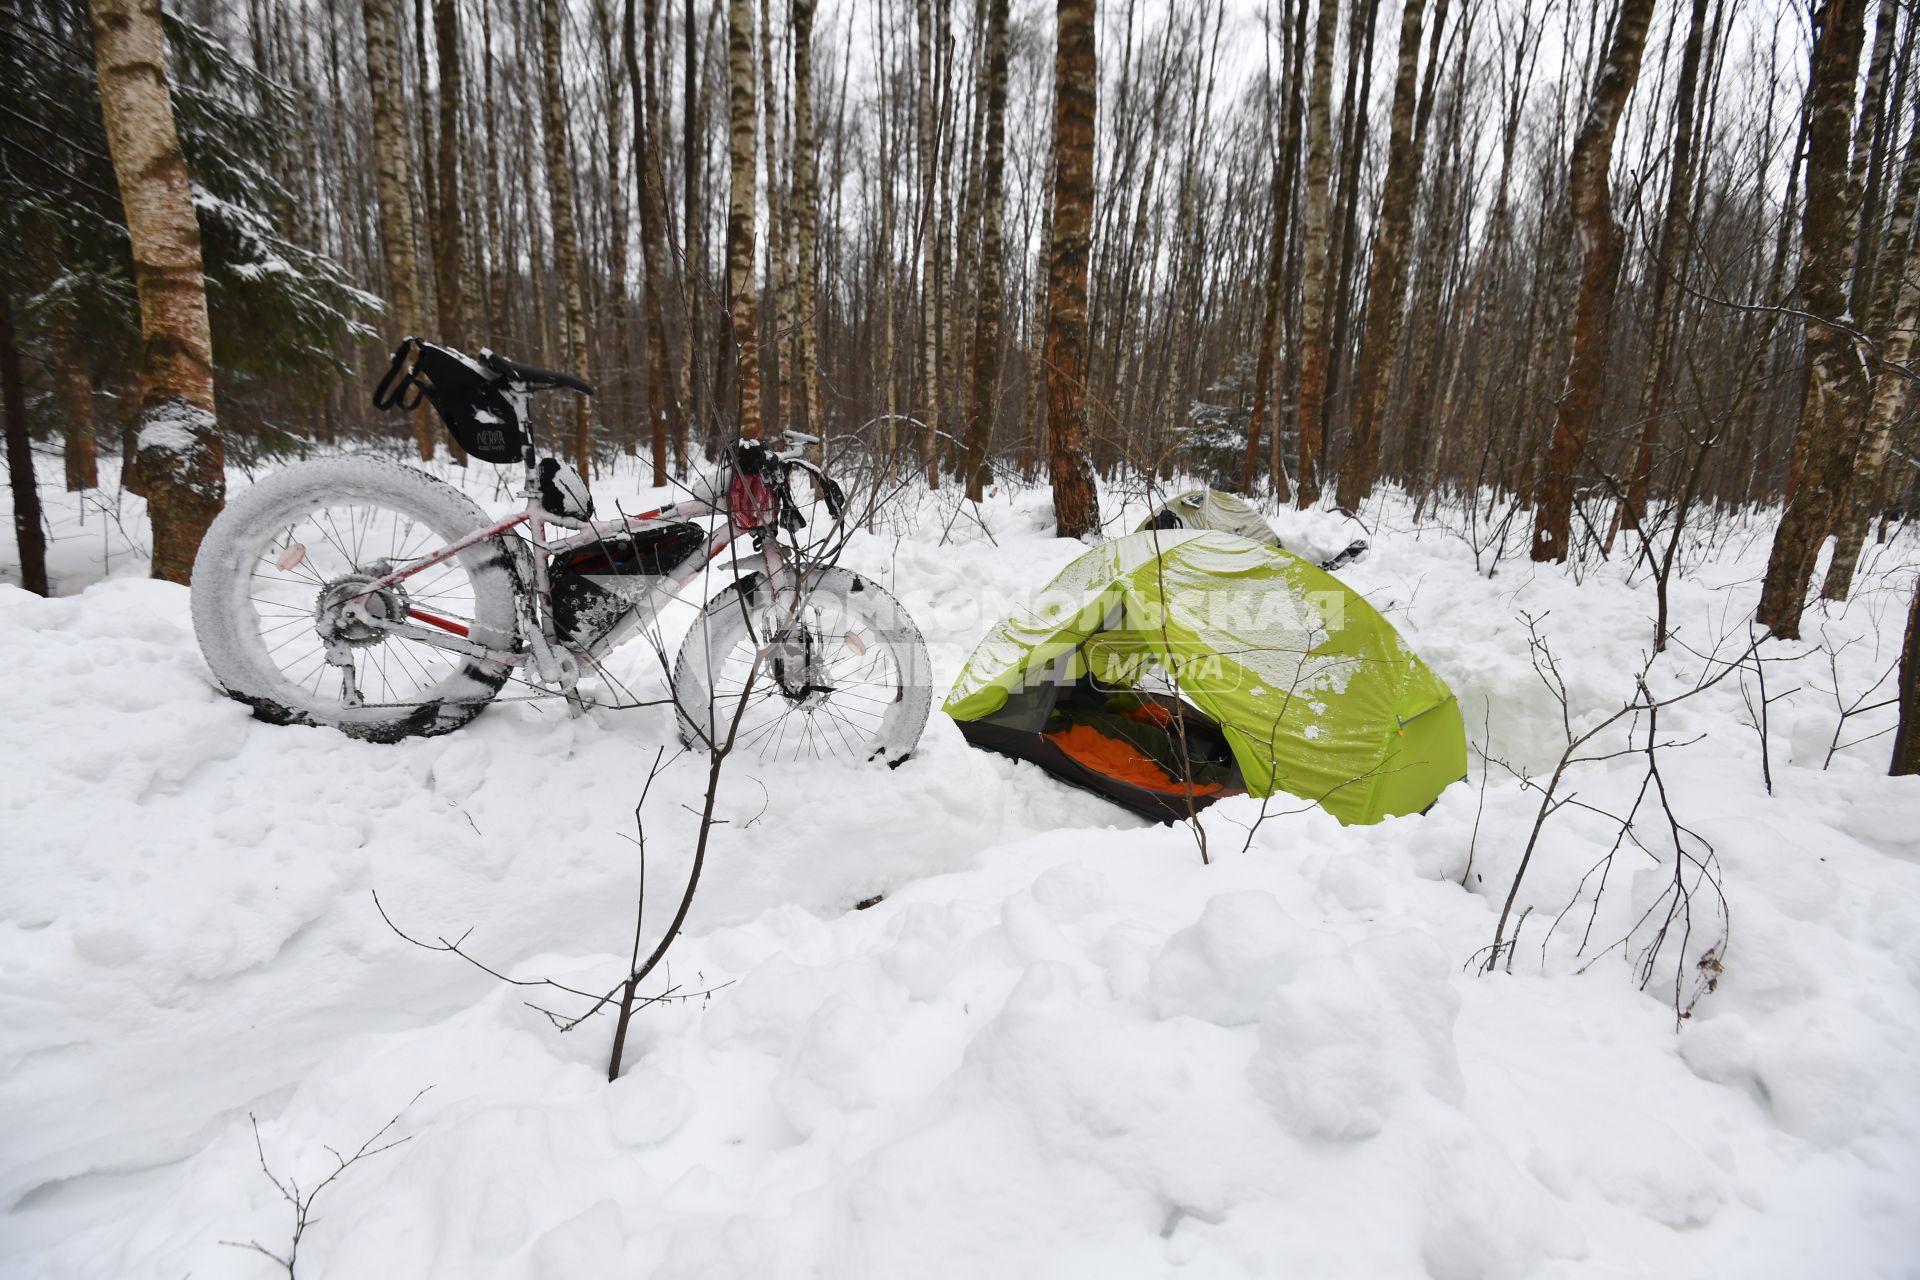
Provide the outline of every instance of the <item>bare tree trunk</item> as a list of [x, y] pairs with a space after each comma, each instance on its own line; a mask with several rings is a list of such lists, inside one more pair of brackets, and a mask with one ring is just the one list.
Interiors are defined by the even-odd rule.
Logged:
[[[1409, 344], [1409, 369], [1395, 472], [1415, 497], [1416, 521], [1432, 488], [1450, 416], [1447, 406], [1436, 403], [1436, 386], [1452, 386], [1457, 376], [1462, 325], [1441, 316], [1441, 297], [1450, 279], [1457, 286], [1467, 261], [1464, 229], [1470, 203], [1461, 144], [1470, 50], [1477, 11], [1468, 7], [1455, 46], [1457, 53], [1447, 104], [1445, 138], [1437, 154], [1425, 216], [1430, 220], [1424, 238], [1425, 261], [1411, 307], [1414, 338]], [[1424, 136], [1434, 104], [1434, 89], [1441, 56], [1439, 42], [1444, 26], [1444, 12], [1435, 21], [1431, 51], [1434, 60], [1426, 75], [1416, 128], [1416, 152], [1425, 154]]]
[[13, 316], [11, 283], [6, 272], [0, 270], [0, 399], [3, 404], [6, 448], [13, 505], [13, 525], [21, 563], [22, 585], [28, 591], [45, 597], [49, 592], [45, 553], [46, 545], [27, 420], [21, 358]]
[[[404, 336], [421, 336], [422, 317], [414, 234], [408, 137], [396, 46], [396, 29], [390, 0], [362, 0], [366, 68], [371, 100], [380, 223], [380, 235], [393, 327]], [[434, 428], [428, 411], [422, 407], [409, 415], [419, 459], [430, 461], [434, 454]]]
[[458, 7], [454, 0], [433, 0], [433, 17], [438, 66], [438, 153], [436, 166], [438, 186], [438, 234], [436, 242], [435, 268], [441, 335], [445, 340], [462, 347], [471, 343], [472, 331], [464, 288], [466, 250], [459, 177], [460, 140], [459, 108], [462, 94], [462, 65], [458, 26]]
[[[1165, 472], [1171, 465], [1170, 451], [1159, 445], [1160, 425], [1192, 398], [1193, 333], [1201, 308], [1200, 290], [1205, 267], [1201, 234], [1206, 214], [1198, 208], [1199, 184], [1197, 176], [1202, 122], [1210, 122], [1212, 96], [1216, 82], [1217, 56], [1225, 8], [1223, 3], [1211, 6], [1214, 31], [1207, 55], [1194, 58], [1195, 92], [1191, 100], [1178, 186], [1178, 198], [1171, 230], [1176, 240], [1173, 303], [1165, 350], [1166, 371], [1158, 380], [1148, 419], [1152, 433], [1146, 457], [1148, 467]], [[1198, 5], [1197, 28], [1203, 42], [1209, 17], [1209, 4]], [[1171, 397], [1172, 405], [1163, 413], [1159, 408], [1163, 397]]]
[[[1050, 138], [1043, 170], [1042, 227], [1038, 244], [1045, 247], [1036, 257], [1029, 317], [1028, 384], [1024, 417], [1027, 428], [1024, 432], [1019, 462], [1023, 480], [1031, 479], [1037, 471], [1048, 414], [1047, 394], [1051, 383], [1051, 373], [1047, 362], [1048, 318], [1051, 312], [1048, 300], [1053, 232], [1054, 190], [1058, 175], [1052, 160], [1054, 149]], [[1050, 117], [1057, 122], [1057, 108]]]
[[[459, 157], [462, 68], [456, 0], [433, 0], [433, 18], [439, 79], [437, 103], [438, 111], [437, 159], [429, 178], [437, 182], [433, 252], [440, 337], [460, 347], [470, 346], [473, 331], [467, 287], [470, 271], [463, 221]], [[466, 451], [449, 432], [450, 453], [457, 465], [467, 465]], [[421, 112], [424, 119], [426, 86], [422, 51]]]
[[[613, 323], [611, 371], [601, 392], [606, 404], [603, 420], [608, 420], [624, 454], [634, 456], [637, 446], [633, 409], [633, 353], [629, 275], [629, 230], [625, 185], [620, 181], [623, 144], [620, 84], [623, 70], [633, 98], [634, 139], [633, 158], [636, 189], [645, 186], [638, 169], [648, 151], [641, 137], [646, 121], [641, 83], [633, 77], [632, 5], [624, 6], [621, 39], [616, 53], [611, 12], [608, 0], [595, 0], [593, 15], [595, 40], [602, 45], [603, 108], [607, 170], [606, 215], [607, 238], [606, 285]], [[650, 400], [654, 400], [657, 377], [650, 364], [648, 382]], [[617, 71], [616, 56], [625, 64]]]
[[921, 315], [920, 348], [926, 414], [923, 459], [929, 489], [937, 489], [939, 481], [938, 431], [940, 416], [940, 383], [937, 351], [938, 227], [935, 214], [937, 197], [939, 136], [935, 116], [935, 73], [931, 0], [916, 0], [917, 39], [917, 83], [916, 102], [921, 194], [918, 241], [921, 255], [920, 306]]
[[[1286, 251], [1291, 232], [1296, 172], [1303, 105], [1297, 58], [1288, 77], [1288, 107], [1275, 166], [1270, 201], [1272, 210], [1262, 322], [1258, 337], [1255, 378], [1240, 485], [1242, 494], [1252, 494], [1268, 407], [1280, 313], [1284, 305], [1282, 284], [1285, 273]], [[1276, 499], [1285, 503], [1291, 496], [1283, 470], [1274, 464], [1270, 479]], [[1307, 6], [1306, 0], [1298, 0], [1298, 41], [1304, 41]], [[1273, 458], [1278, 459], [1279, 416], [1276, 411], [1273, 432], [1277, 440]]]
[[1899, 715], [1889, 772], [1893, 777], [1920, 774], [1920, 579], [1916, 579], [1899, 667], [1898, 705]]
[[140, 307], [142, 346], [139, 466], [146, 484], [153, 535], [153, 577], [187, 583], [202, 536], [224, 504], [224, 457], [216, 426], [213, 366], [199, 227], [192, 202], [190, 181], [175, 127], [159, 0], [89, 0], [103, 119], [126, 217]]
[[1045, 351], [1051, 476], [1058, 536], [1077, 539], [1099, 528], [1098, 499], [1086, 453], [1086, 304], [1091, 215], [1094, 195], [1094, 133], [1097, 104], [1097, 70], [1095, 54], [1095, 0], [1057, 0], [1057, 42], [1055, 67], [1054, 150], [1055, 167]]
[[758, 309], [754, 278], [755, 218], [757, 201], [755, 80], [753, 62], [753, 16], [750, 0], [728, 0], [730, 189], [726, 244], [732, 335], [735, 348], [739, 404], [739, 436], [757, 439], [762, 433], [758, 357]]
[[[1420, 218], [1426, 219], [1423, 236], [1428, 262], [1409, 303], [1412, 250], [1403, 237], [1400, 287], [1393, 297], [1399, 316], [1394, 325], [1372, 417], [1377, 479], [1384, 451], [1393, 375], [1409, 308], [1421, 332], [1434, 335], [1408, 351], [1408, 371], [1398, 423], [1398, 460], [1393, 471], [1412, 489], [1417, 461], [1426, 451], [1424, 437], [1431, 429], [1427, 420], [1433, 362], [1447, 344], [1443, 336], [1433, 332], [1433, 311], [1437, 306], [1439, 280], [1446, 270], [1444, 253], [1439, 248], [1453, 238], [1451, 177], [1443, 160], [1435, 164], [1431, 183], [1420, 180], [1443, 61], [1442, 38], [1446, 35], [1449, 3], [1441, 0], [1433, 11], [1427, 58], [1416, 109], [1412, 145], [1415, 179], [1408, 199], [1414, 215], [1407, 232], [1412, 235]], [[1472, 36], [1474, 11], [1468, 8], [1457, 44], [1463, 56]], [[1430, 192], [1423, 215], [1417, 204], [1423, 192]]]
[[76, 491], [98, 487], [96, 432], [91, 373], [80, 335], [70, 331], [65, 338], [65, 359], [54, 374], [61, 403], [63, 423], [63, 454], [66, 490]]
[[[543, 69], [542, 109], [546, 173], [553, 225], [555, 260], [563, 292], [562, 343], [567, 369], [584, 379], [587, 374], [586, 332], [564, 97], [561, 0], [543, 0], [541, 14]], [[584, 477], [591, 478], [593, 447], [589, 397], [574, 395], [575, 422], [572, 449], [574, 463]]]
[[966, 497], [975, 502], [981, 501], [990, 472], [989, 451], [999, 400], [999, 350], [1003, 280], [1001, 270], [1004, 198], [1005, 122], [1007, 101], [1009, 0], [989, 0], [986, 39], [987, 79], [979, 295], [974, 341], [971, 416], [967, 430]]
[[[977, 256], [983, 224], [983, 149], [988, 90], [987, 66], [988, 20], [986, 0], [972, 0], [967, 78], [972, 89], [964, 129], [956, 122], [954, 152], [962, 161], [957, 220], [948, 220], [956, 257], [942, 315], [942, 332], [949, 336], [950, 348], [945, 359], [952, 404], [950, 415], [957, 427], [948, 450], [953, 471], [965, 490], [972, 488], [969, 471], [972, 428], [978, 417], [973, 402], [974, 339], [977, 335], [982, 268]], [[950, 94], [957, 122], [961, 95], [956, 91]]]
[[1822, 542], [1836, 522], [1857, 437], [1866, 390], [1861, 359], [1852, 335], [1838, 326], [1848, 317], [1847, 275], [1854, 246], [1856, 207], [1848, 183], [1848, 160], [1857, 73], [1864, 30], [1864, 0], [1828, 0], [1817, 11], [1808, 96], [1811, 101], [1800, 280], [1808, 379], [1794, 446], [1793, 470], [1798, 473], [1772, 547], [1756, 618], [1780, 638], [1797, 639], [1806, 593]]
[[1331, 126], [1330, 89], [1339, 15], [1339, 0], [1321, 0], [1314, 45], [1312, 83], [1307, 114], [1307, 147], [1304, 197], [1300, 391], [1298, 400], [1299, 452], [1296, 482], [1299, 506], [1309, 507], [1318, 499], [1320, 489], [1319, 464], [1327, 385], [1328, 347], [1329, 186], [1331, 171]]
[[1839, 517], [1835, 552], [1823, 584], [1823, 598], [1842, 601], [1849, 594], [1895, 430], [1913, 388], [1906, 366], [1914, 350], [1915, 329], [1920, 327], [1920, 236], [1914, 234], [1916, 198], [1920, 193], [1920, 131], [1911, 133], [1890, 223], [1883, 246], [1871, 314], [1888, 317], [1874, 361], [1876, 382], [1860, 447], [1845, 480], [1844, 502]]
[[[1675, 124], [1667, 201], [1653, 260], [1654, 302], [1647, 323], [1649, 349], [1640, 405], [1640, 432], [1625, 497], [1615, 514], [1615, 527], [1624, 522], [1639, 531], [1648, 494], [1665, 387], [1673, 325], [1673, 311], [1679, 292], [1678, 265], [1686, 260], [1682, 244], [1691, 224], [1691, 210], [1695, 99], [1707, 6], [1706, 0], [1693, 0], [1682, 58], [1675, 108]], [[1609, 530], [1609, 549], [1614, 531]]]
[[1361, 168], [1366, 148], [1375, 38], [1379, 0], [1352, 0], [1342, 119], [1343, 164], [1339, 189], [1341, 210], [1336, 273], [1333, 279], [1332, 320], [1328, 351], [1327, 396], [1319, 441], [1321, 453], [1317, 466], [1328, 470], [1335, 403], [1341, 392], [1353, 306], [1353, 278], [1357, 263], [1357, 223], [1361, 200]]
[[[424, 252], [425, 260], [420, 263], [425, 275], [420, 283], [423, 324], [441, 333], [436, 269], [440, 256], [439, 186], [436, 179], [437, 153], [434, 143], [434, 115], [428, 104], [429, 76], [425, 0], [413, 0], [413, 26], [415, 65], [413, 100], [406, 104], [406, 110], [418, 124], [415, 163], [422, 179], [417, 187], [409, 180], [409, 193], [416, 201], [412, 223], [421, 239], [416, 248], [416, 258]], [[406, 98], [401, 58], [397, 57], [395, 84], [402, 97]]]
[[644, 321], [647, 327], [650, 452], [653, 486], [666, 485], [669, 444], [685, 439], [685, 428], [668, 357], [664, 307], [664, 269], [667, 265], [664, 206], [659, 149], [661, 141], [657, 84], [653, 74], [655, 33], [658, 23], [657, 0], [645, 0], [644, 73], [635, 38], [635, 0], [624, 0], [623, 55], [636, 109], [634, 174], [643, 253]]
[[1874, 270], [1880, 221], [1881, 182], [1867, 182], [1870, 171], [1874, 169], [1879, 145], [1887, 140], [1880, 129], [1888, 93], [1888, 75], [1893, 52], [1895, 24], [1901, 7], [1893, 0], [1882, 0], [1877, 16], [1867, 76], [1860, 100], [1860, 117], [1854, 134], [1849, 173], [1849, 188], [1862, 197], [1850, 277], [1853, 316], [1865, 319], [1874, 289]]
[[506, 331], [509, 280], [512, 273], [505, 248], [498, 148], [499, 120], [495, 107], [491, 15], [491, 4], [481, 6], [484, 68], [484, 110], [487, 123], [486, 138], [485, 224], [489, 264], [488, 314], [485, 332], [489, 342], [500, 343]]
[[[1346, 513], [1355, 512], [1373, 488], [1380, 452], [1380, 428], [1403, 316], [1408, 271], [1406, 238], [1411, 225], [1422, 163], [1413, 123], [1419, 92], [1420, 42], [1424, 0], [1404, 0], [1395, 89], [1391, 111], [1388, 159], [1379, 214], [1374, 231], [1368, 282], [1365, 320], [1350, 411], [1350, 438], [1336, 490], [1336, 505]], [[1435, 32], [1444, 27], [1445, 9], [1442, 1]]]
[[818, 200], [812, 105], [812, 33], [816, 0], [791, 0], [793, 48], [793, 188], [797, 314], [796, 369], [792, 384], [798, 393], [808, 432], [825, 440], [826, 428], [818, 378], [816, 292]]
[[1598, 406], [1623, 236], [1613, 218], [1608, 174], [1617, 124], [1637, 76], [1652, 11], [1652, 0], [1623, 0], [1608, 52], [1597, 79], [1589, 108], [1574, 142], [1570, 160], [1569, 205], [1578, 233], [1583, 259], [1579, 293], [1573, 317], [1572, 352], [1563, 392], [1558, 403], [1542, 499], [1537, 508], [1530, 555], [1535, 562], [1565, 562], [1569, 551], [1574, 482]]
[[775, 73], [773, 24], [768, 0], [760, 0], [761, 53], [767, 192], [767, 287], [774, 305], [770, 347], [774, 355], [774, 378], [770, 384], [763, 378], [763, 417], [771, 421], [777, 433], [792, 423], [791, 362], [784, 353], [793, 324], [793, 300], [789, 274], [788, 239], [792, 211], [784, 201], [778, 162], [781, 153], [778, 136], [778, 85]]
[[[689, 424], [705, 439], [708, 414], [708, 383], [701, 377], [700, 358], [705, 349], [704, 294], [708, 281], [706, 224], [700, 216], [698, 192], [701, 178], [700, 62], [696, 56], [696, 30], [694, 0], [683, 0], [683, 130], [682, 134], [683, 206], [683, 266], [681, 276], [685, 293], [687, 330], [682, 357], [682, 403], [685, 407], [684, 431]], [[684, 434], [675, 444], [675, 463], [683, 470], [687, 463], [688, 446]]]
[[899, 154], [893, 142], [889, 109], [889, 90], [892, 74], [887, 48], [887, 26], [882, 8], [876, 0], [876, 44], [881, 77], [880, 90], [881, 123], [877, 129], [879, 172], [890, 178], [880, 183], [879, 226], [875, 249], [878, 279], [876, 288], [882, 313], [882, 336], [875, 373], [883, 410], [875, 440], [883, 460], [885, 479], [890, 483], [897, 477], [896, 426], [898, 381], [895, 368], [896, 335], [894, 183], [891, 179]]

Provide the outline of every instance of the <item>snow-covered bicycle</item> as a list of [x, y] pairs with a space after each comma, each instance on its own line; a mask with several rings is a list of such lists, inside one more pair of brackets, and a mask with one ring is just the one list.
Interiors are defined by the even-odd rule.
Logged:
[[663, 603], [697, 581], [726, 576], [690, 627], [670, 674], [681, 737], [693, 747], [734, 739], [737, 751], [784, 759], [835, 757], [900, 763], [917, 744], [931, 705], [928, 659], [919, 631], [902, 607], [870, 579], [810, 555], [795, 536], [807, 523], [798, 485], [838, 523], [846, 502], [839, 487], [814, 464], [751, 439], [733, 445], [708, 492], [636, 515], [601, 520], [578, 473], [537, 451], [529, 406], [534, 393], [558, 388], [591, 395], [588, 383], [482, 350], [477, 357], [410, 337], [401, 344], [373, 399], [378, 409], [413, 409], [424, 395], [474, 459], [523, 466], [523, 510], [492, 521], [464, 491], [417, 468], [374, 456], [344, 456], [298, 463], [267, 477], [229, 502], [202, 542], [191, 581], [194, 624], [206, 659], [223, 689], [272, 723], [327, 725], [375, 742], [450, 732], [471, 720], [513, 679], [540, 695], [590, 702], [583, 676], [623, 689], [601, 661], [611, 649], [649, 631]]

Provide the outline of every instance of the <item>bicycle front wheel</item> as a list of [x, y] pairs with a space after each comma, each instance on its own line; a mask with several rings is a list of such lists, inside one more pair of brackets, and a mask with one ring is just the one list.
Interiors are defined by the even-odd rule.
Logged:
[[928, 655], [918, 629], [899, 603], [867, 578], [835, 566], [802, 574], [798, 603], [778, 600], [764, 577], [722, 591], [693, 624], [677, 657], [673, 687], [683, 742], [703, 750], [729, 743], [742, 755], [767, 760], [881, 760], [895, 767], [911, 754], [926, 724], [931, 698]]

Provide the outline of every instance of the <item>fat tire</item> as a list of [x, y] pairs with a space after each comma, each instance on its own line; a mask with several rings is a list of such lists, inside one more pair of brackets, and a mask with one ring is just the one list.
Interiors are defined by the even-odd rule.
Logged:
[[[890, 710], [872, 756], [896, 768], [910, 757], [924, 731], [931, 705], [930, 663], [923, 638], [906, 609], [869, 578], [837, 566], [806, 572], [806, 591], [835, 599], [867, 619], [891, 652], [902, 682], [900, 701]], [[719, 592], [690, 627], [675, 661], [673, 688], [680, 738], [689, 748], [702, 749], [726, 733], [733, 707], [715, 707], [708, 677], [715, 664], [747, 637], [747, 618], [766, 607], [768, 584], [757, 574]]]
[[[201, 542], [191, 581], [192, 617], [205, 660], [223, 690], [268, 723], [326, 725], [358, 739], [383, 743], [449, 733], [474, 719], [504, 684], [512, 670], [507, 664], [466, 657], [429, 697], [409, 710], [389, 707], [344, 708], [315, 705], [268, 658], [256, 632], [247, 626], [247, 584], [261, 547], [286, 523], [339, 499], [365, 498], [414, 517], [447, 541], [491, 522], [485, 512], [461, 490], [423, 471], [374, 455], [351, 455], [299, 463], [269, 475], [228, 502]], [[475, 618], [471, 637], [491, 648], [518, 651], [515, 596], [522, 588], [509, 538], [495, 538], [460, 553], [456, 560], [473, 585]]]

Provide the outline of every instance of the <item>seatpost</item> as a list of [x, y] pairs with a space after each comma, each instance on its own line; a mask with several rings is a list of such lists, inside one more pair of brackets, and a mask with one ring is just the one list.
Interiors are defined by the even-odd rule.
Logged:
[[510, 383], [505, 394], [523, 428], [526, 442], [523, 446], [523, 488], [521, 497], [531, 499], [538, 496], [537, 459], [536, 439], [530, 412], [530, 393], [523, 388]]

